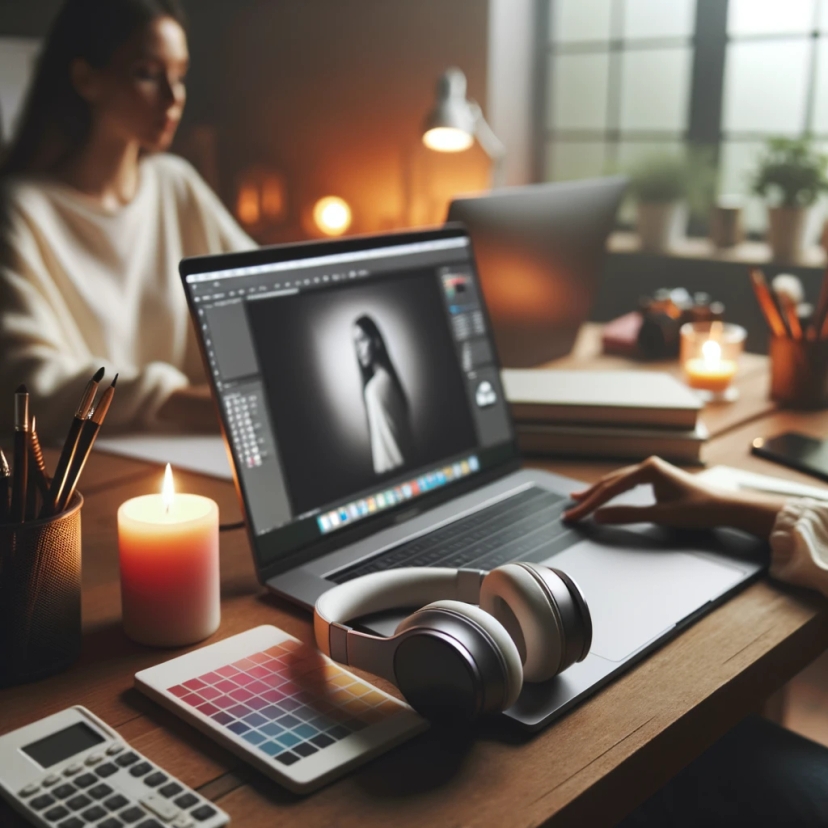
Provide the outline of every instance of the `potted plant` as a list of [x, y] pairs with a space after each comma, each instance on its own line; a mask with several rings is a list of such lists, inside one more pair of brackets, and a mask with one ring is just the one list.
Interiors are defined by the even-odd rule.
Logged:
[[799, 259], [804, 246], [806, 224], [809, 211], [821, 192], [828, 190], [828, 178], [826, 172], [828, 165], [828, 157], [815, 151], [808, 138], [792, 139], [778, 137], [769, 139], [752, 181], [752, 191], [765, 199], [769, 207], [769, 241], [774, 259], [780, 261], [795, 261]]
[[683, 235], [686, 227], [687, 215], [686, 199], [688, 194], [689, 178], [688, 164], [681, 156], [662, 154], [646, 157], [629, 169], [629, 192], [636, 199], [637, 217], [636, 226], [642, 249], [655, 252], [664, 252], [672, 242]]

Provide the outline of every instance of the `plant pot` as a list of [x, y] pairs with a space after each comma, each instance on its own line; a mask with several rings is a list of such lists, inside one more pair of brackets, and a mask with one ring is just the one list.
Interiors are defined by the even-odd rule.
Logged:
[[809, 208], [780, 206], [769, 208], [769, 229], [768, 236], [773, 260], [781, 262], [797, 262], [801, 257], [804, 247], [806, 228]]
[[673, 242], [684, 236], [687, 219], [686, 207], [682, 201], [669, 201], [667, 202], [639, 202], [637, 206], [637, 230], [642, 250], [653, 252], [665, 252]]

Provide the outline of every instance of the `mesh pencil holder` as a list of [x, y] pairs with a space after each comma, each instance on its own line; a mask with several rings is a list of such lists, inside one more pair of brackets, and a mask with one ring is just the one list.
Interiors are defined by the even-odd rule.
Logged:
[[15, 525], [0, 525], [0, 687], [32, 681], [55, 673], [69, 666], [79, 655], [81, 647], [81, 520], [82, 496], [76, 492], [67, 510], [56, 516]]

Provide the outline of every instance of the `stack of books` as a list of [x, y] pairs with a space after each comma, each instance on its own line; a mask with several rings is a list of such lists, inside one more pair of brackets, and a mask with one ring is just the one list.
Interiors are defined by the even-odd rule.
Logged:
[[701, 449], [709, 434], [698, 418], [703, 404], [692, 391], [669, 374], [646, 371], [580, 371], [533, 369], [507, 369], [502, 372], [504, 389], [516, 423], [519, 446], [524, 453], [619, 460], [640, 460], [654, 454], [674, 462], [689, 464], [701, 462]]

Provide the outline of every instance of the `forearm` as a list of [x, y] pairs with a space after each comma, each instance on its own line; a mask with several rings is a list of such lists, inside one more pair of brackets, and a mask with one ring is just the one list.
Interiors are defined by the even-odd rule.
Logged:
[[778, 515], [786, 503], [783, 498], [755, 493], [739, 492], [726, 495], [718, 499], [715, 506], [718, 516], [716, 523], [743, 531], [764, 539], [769, 538], [776, 522]]

